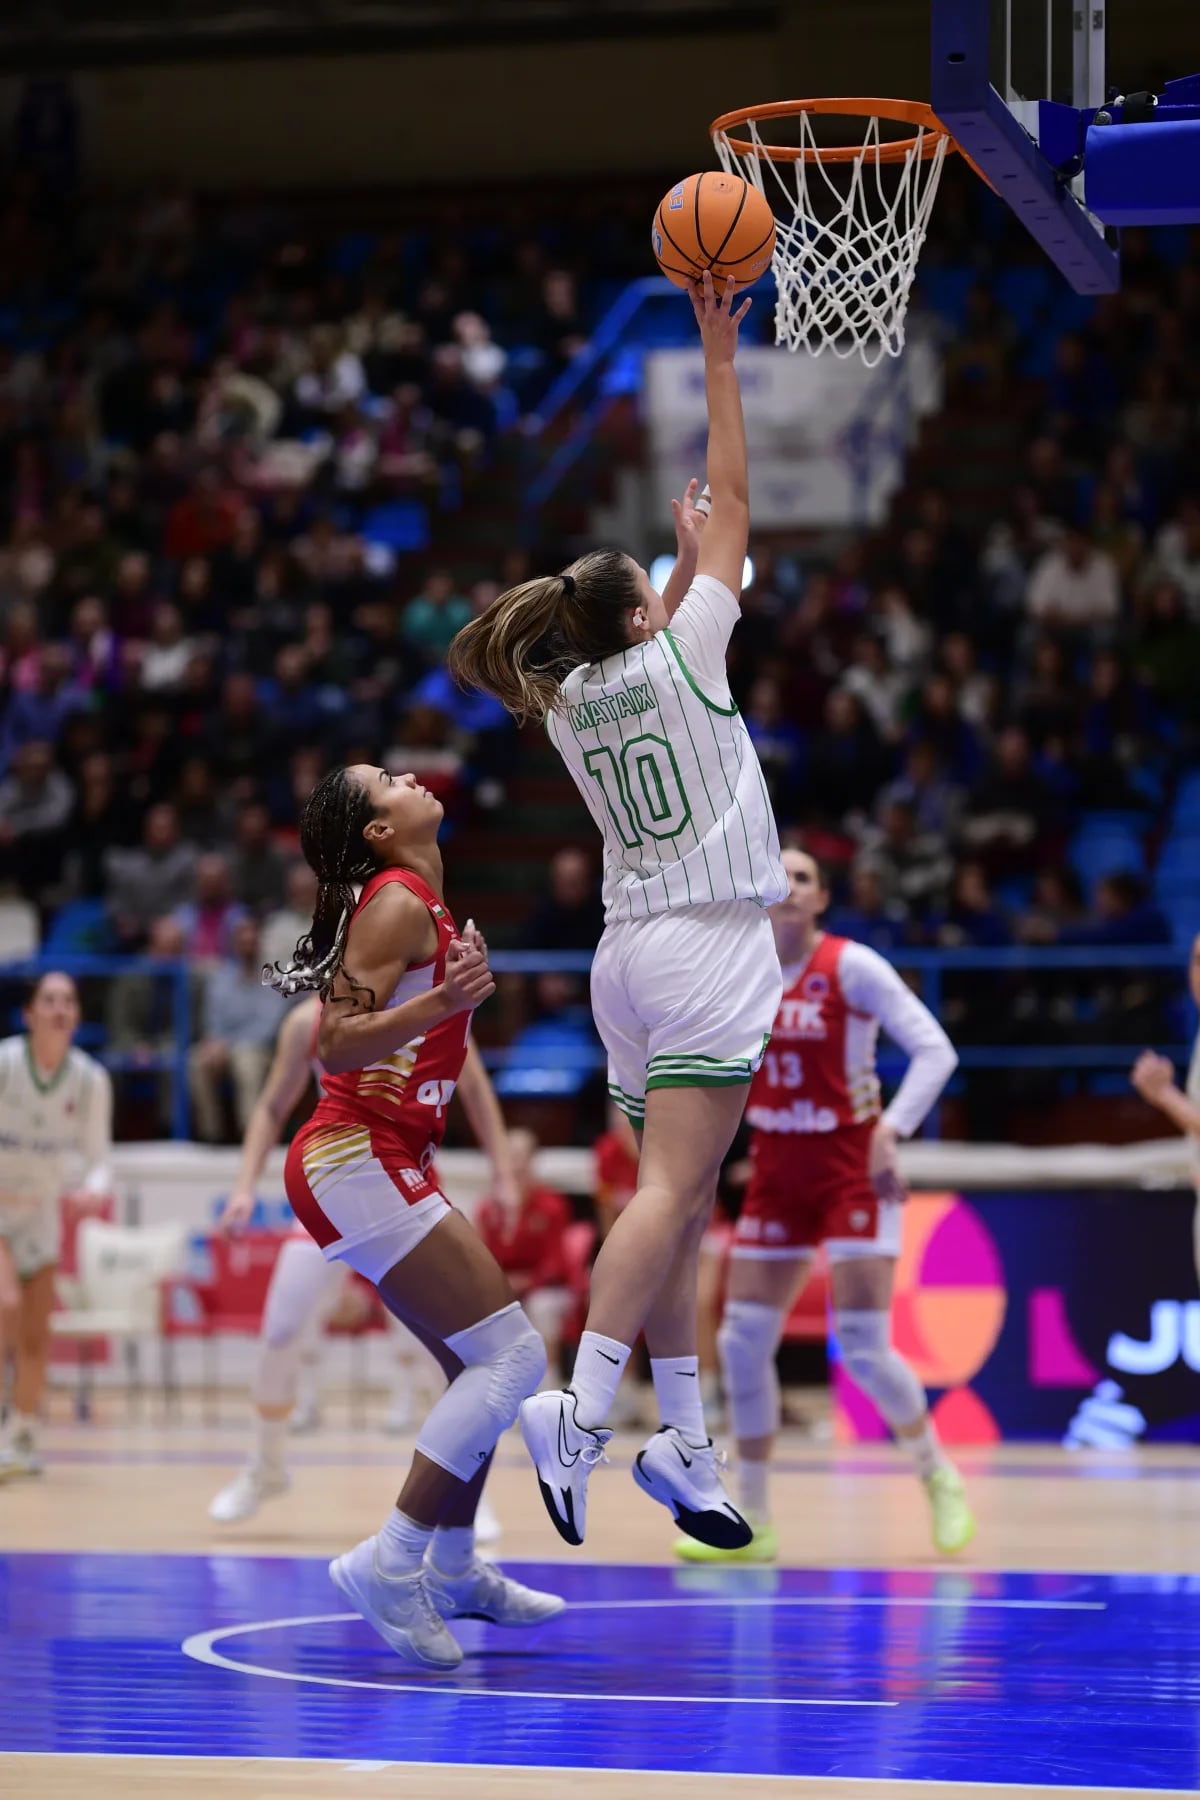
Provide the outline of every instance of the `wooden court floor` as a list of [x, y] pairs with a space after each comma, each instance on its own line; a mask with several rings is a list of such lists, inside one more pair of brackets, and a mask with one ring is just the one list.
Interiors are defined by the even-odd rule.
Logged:
[[[46, 1435], [48, 1471], [42, 1479], [0, 1486], [0, 1552], [71, 1552], [319, 1558], [335, 1553], [376, 1529], [394, 1495], [412, 1440], [336, 1425], [293, 1441], [293, 1490], [245, 1526], [224, 1530], [208, 1523], [206, 1503], [241, 1460], [249, 1437], [236, 1400], [227, 1401], [219, 1426], [192, 1419], [127, 1421], [118, 1402], [107, 1400], [98, 1422], [54, 1425]], [[783, 1791], [853, 1800], [939, 1800], [991, 1790], [986, 1783], [640, 1773], [543, 1767], [518, 1769], [274, 1758], [0, 1754], [0, 1794], [17, 1796], [186, 1797], [215, 1780], [237, 1796], [402, 1795], [506, 1797], [595, 1796], [762, 1796]], [[962, 1452], [960, 1459], [979, 1521], [979, 1537], [961, 1566], [971, 1571], [1200, 1575], [1200, 1453], [1187, 1447], [1145, 1450], [1123, 1459], [1104, 1452], [1070, 1455], [1048, 1446], [1008, 1446]], [[931, 1571], [942, 1568], [929, 1547], [922, 1496], [897, 1453], [883, 1446], [819, 1446], [792, 1433], [784, 1441], [774, 1490], [783, 1565], [810, 1570]], [[592, 1564], [668, 1564], [670, 1523], [632, 1487], [625, 1465], [642, 1441], [640, 1434], [614, 1440], [614, 1467], [597, 1471], [591, 1485], [585, 1557]], [[499, 1559], [570, 1563], [572, 1556], [546, 1521], [519, 1439], [501, 1444], [491, 1494], [504, 1526]], [[1008, 1786], [1028, 1796], [1147, 1793], [1147, 1787]], [[1196, 1785], [1153, 1792], [1196, 1792]]]

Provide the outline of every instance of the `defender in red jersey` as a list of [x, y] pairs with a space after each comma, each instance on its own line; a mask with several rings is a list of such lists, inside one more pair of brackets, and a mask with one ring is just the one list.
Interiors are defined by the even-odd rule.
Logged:
[[290, 1147], [285, 1178], [291, 1207], [329, 1261], [343, 1261], [373, 1283], [386, 1306], [432, 1351], [452, 1379], [422, 1425], [409, 1475], [382, 1530], [330, 1564], [330, 1575], [340, 1592], [399, 1654], [430, 1667], [449, 1670], [463, 1657], [445, 1621], [468, 1614], [506, 1625], [534, 1624], [562, 1610], [562, 1600], [521, 1587], [475, 1556], [472, 1520], [495, 1445], [544, 1374], [547, 1355], [493, 1256], [437, 1188], [434, 1157], [466, 1055], [471, 1011], [494, 991], [483, 940], [471, 923], [459, 936], [443, 899], [438, 833], [443, 806], [413, 778], [362, 765], [332, 771], [308, 799], [301, 822], [301, 846], [320, 883], [312, 927], [289, 966], [265, 974], [286, 995], [315, 990], [324, 1001], [315, 1045], [325, 1089], [314, 1114]]
[[[897, 1141], [916, 1132], [956, 1066], [956, 1054], [939, 1024], [884, 959], [865, 946], [821, 932], [818, 922], [829, 900], [817, 863], [803, 851], [782, 854], [791, 892], [771, 913], [785, 989], [766, 1056], [751, 1086], [746, 1116], [751, 1128], [751, 1174], [734, 1241], [723, 1321], [718, 1336], [724, 1381], [739, 1449], [740, 1504], [755, 1526], [753, 1543], [737, 1555], [750, 1560], [772, 1560], [778, 1549], [767, 1500], [768, 1464], [780, 1416], [775, 1358], [786, 1316], [822, 1245], [827, 1252], [839, 1351], [847, 1373], [870, 1398], [914, 1460], [930, 1500], [935, 1546], [945, 1554], [964, 1548], [975, 1530], [958, 1475], [941, 1448], [918, 1377], [890, 1345], [890, 1312], [905, 1190], [898, 1166]], [[909, 1055], [909, 1066], [895, 1097], [884, 1111], [876, 1068], [876, 1043], [881, 1028]], [[675, 1547], [688, 1561], [712, 1559], [685, 1537]]]
[[[211, 1520], [227, 1526], [253, 1519], [264, 1502], [286, 1493], [291, 1483], [286, 1452], [289, 1433], [306, 1427], [316, 1411], [315, 1390], [302, 1394], [304, 1366], [318, 1364], [324, 1323], [344, 1290], [343, 1279], [351, 1273], [344, 1260], [327, 1261], [317, 1243], [298, 1222], [280, 1243], [263, 1308], [253, 1391], [254, 1439], [250, 1457], [234, 1479], [223, 1486], [208, 1508]], [[255, 1209], [257, 1185], [268, 1156], [312, 1080], [320, 1090], [325, 1076], [315, 1052], [322, 1003], [314, 994], [290, 1008], [279, 1031], [270, 1071], [247, 1124], [238, 1172], [219, 1219], [219, 1232], [236, 1237], [247, 1228]], [[478, 1050], [469, 1044], [457, 1092], [475, 1137], [491, 1162], [492, 1191], [507, 1192], [516, 1188], [505, 1120]], [[391, 1417], [400, 1412], [407, 1430], [422, 1369], [428, 1368], [425, 1393], [439, 1391], [438, 1367], [397, 1318], [387, 1315], [395, 1348], [395, 1383]], [[501, 1529], [484, 1492], [474, 1522], [477, 1542], [494, 1541]]]

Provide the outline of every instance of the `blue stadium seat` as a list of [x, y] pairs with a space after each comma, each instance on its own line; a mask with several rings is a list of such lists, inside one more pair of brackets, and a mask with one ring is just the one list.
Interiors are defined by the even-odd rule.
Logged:
[[430, 542], [430, 531], [428, 514], [424, 506], [413, 500], [396, 500], [384, 503], [372, 509], [363, 519], [362, 534], [367, 542], [380, 545], [397, 553], [426, 550]]
[[1074, 871], [1089, 889], [1106, 876], [1118, 873], [1142, 873], [1146, 865], [1145, 849], [1140, 834], [1129, 827], [1105, 824], [1092, 828], [1085, 822], [1076, 832], [1069, 849], [1069, 860]]
[[76, 954], [107, 954], [117, 946], [106, 904], [101, 899], [82, 899], [65, 904], [54, 916], [42, 944], [42, 956]]

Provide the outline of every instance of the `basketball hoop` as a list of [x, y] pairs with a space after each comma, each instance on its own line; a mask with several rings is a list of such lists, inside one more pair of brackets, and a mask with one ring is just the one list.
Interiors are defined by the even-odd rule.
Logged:
[[[911, 288], [947, 153], [957, 146], [925, 103], [865, 98], [789, 100], [727, 113], [712, 122], [711, 136], [723, 167], [754, 184], [776, 211], [777, 229], [773, 268], [777, 284], [776, 339], [790, 350], [848, 358], [856, 352], [869, 368], [902, 351]], [[825, 145], [816, 140], [811, 120], [820, 114], [866, 120], [862, 144]], [[782, 118], [797, 121], [799, 144], [781, 145], [764, 141], [759, 126]], [[880, 133], [883, 121], [914, 126], [914, 135], [889, 140]]]

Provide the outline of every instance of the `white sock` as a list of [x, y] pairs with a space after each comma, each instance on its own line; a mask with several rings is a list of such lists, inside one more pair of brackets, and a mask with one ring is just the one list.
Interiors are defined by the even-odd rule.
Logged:
[[661, 1425], [676, 1427], [691, 1444], [700, 1445], [707, 1444], [708, 1435], [705, 1427], [698, 1358], [694, 1356], [651, 1359], [650, 1365]]
[[290, 1422], [289, 1418], [271, 1419], [259, 1417], [257, 1460], [260, 1466], [275, 1472], [282, 1472], [286, 1462], [286, 1445]]
[[439, 1573], [451, 1577], [462, 1576], [470, 1568], [475, 1556], [475, 1534], [473, 1526], [459, 1527], [439, 1527], [434, 1532], [430, 1552], [430, 1560]]
[[738, 1458], [738, 1493], [742, 1509], [759, 1523], [766, 1523], [769, 1519], [768, 1484], [769, 1462]]
[[394, 1508], [376, 1538], [378, 1562], [383, 1573], [394, 1576], [411, 1573], [421, 1567], [434, 1535], [433, 1527], [420, 1524]]
[[631, 1347], [586, 1329], [582, 1334], [569, 1388], [576, 1396], [576, 1422], [585, 1428], [593, 1429], [604, 1425], [631, 1352]]
[[35, 1440], [38, 1433], [39, 1421], [36, 1415], [28, 1415], [14, 1410], [11, 1416], [11, 1432], [14, 1437], [22, 1437], [31, 1442]]
[[942, 1447], [935, 1427], [930, 1416], [926, 1414], [919, 1434], [898, 1437], [898, 1441], [912, 1458], [918, 1475], [923, 1481], [938, 1468], [952, 1466]]

